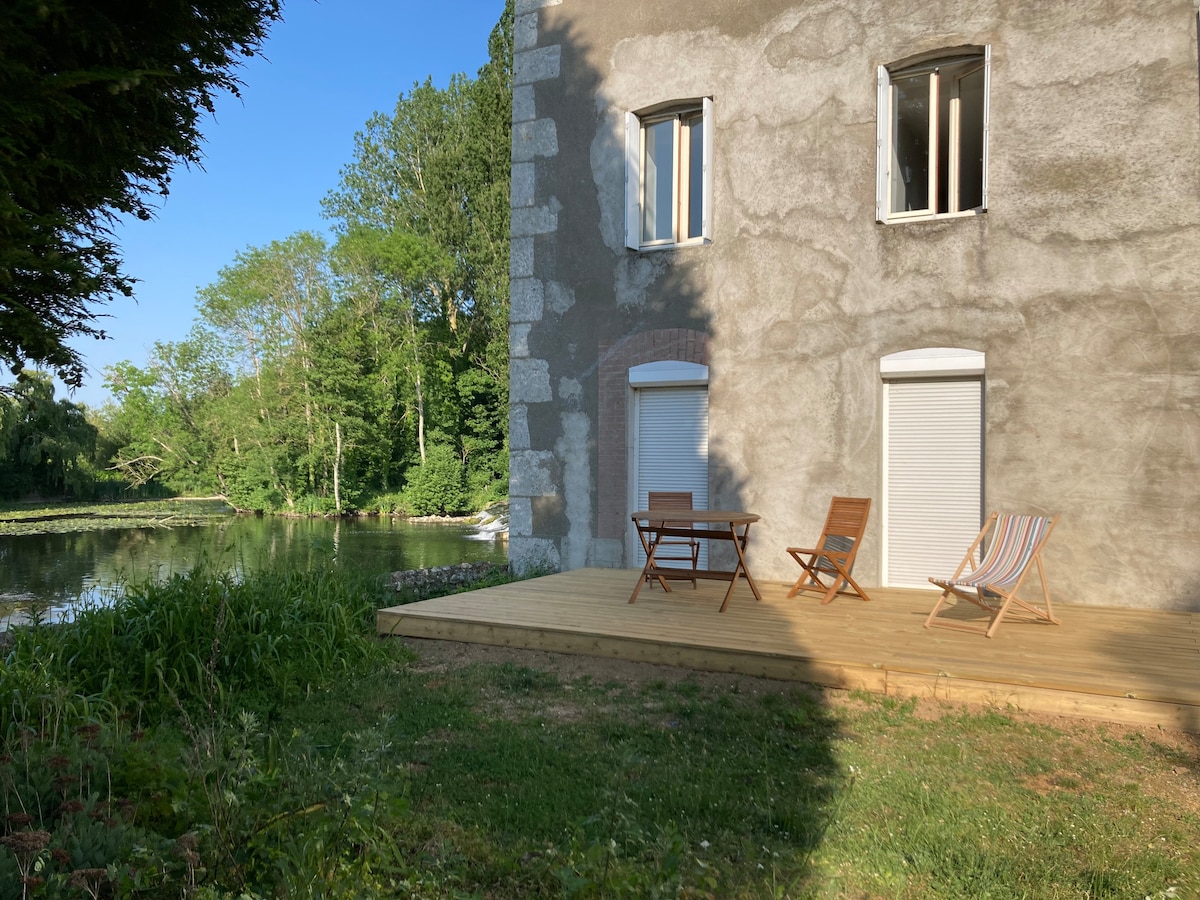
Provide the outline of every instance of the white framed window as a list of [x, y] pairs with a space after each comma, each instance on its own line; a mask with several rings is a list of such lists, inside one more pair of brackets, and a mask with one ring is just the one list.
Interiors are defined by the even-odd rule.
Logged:
[[882, 223], [947, 216], [979, 214], [987, 210], [988, 109], [990, 89], [990, 47], [963, 48], [915, 63], [880, 67], [878, 71], [878, 135], [877, 220]]
[[713, 121], [711, 97], [657, 108], [654, 112], [626, 113], [626, 246], [637, 250], [711, 241], [712, 151]]

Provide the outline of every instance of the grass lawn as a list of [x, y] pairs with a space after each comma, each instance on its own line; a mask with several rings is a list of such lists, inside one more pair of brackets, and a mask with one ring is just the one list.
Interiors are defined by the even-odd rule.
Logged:
[[1195, 735], [812, 690], [798, 684], [616, 661], [373, 636], [372, 612], [386, 601], [336, 575], [260, 575], [243, 582], [198, 572], [143, 592], [68, 626], [21, 630], [0, 667], [0, 777], [5, 833], [0, 839], [0, 897], [272, 897], [1155, 898], [1200, 896], [1200, 746]]
[[1123, 898], [1200, 896], [1200, 769], [1192, 737], [1149, 730], [813, 691], [801, 685], [644, 665], [414, 641], [415, 659], [361, 685], [353, 714], [335, 694], [304, 705], [302, 727], [331, 743], [360, 728], [385, 752], [391, 789], [409, 800], [412, 827], [403, 832], [404, 854], [450, 887], [472, 896], [946, 897]]

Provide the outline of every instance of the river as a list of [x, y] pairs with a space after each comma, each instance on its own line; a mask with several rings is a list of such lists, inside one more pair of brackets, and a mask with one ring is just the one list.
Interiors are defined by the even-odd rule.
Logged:
[[15, 609], [35, 605], [47, 611], [48, 620], [56, 621], [80, 602], [110, 600], [119, 594], [122, 585], [188, 572], [199, 563], [241, 575], [274, 567], [313, 569], [328, 566], [372, 574], [469, 562], [506, 562], [506, 546], [468, 524], [416, 523], [385, 517], [342, 519], [300, 519], [230, 515], [197, 526], [118, 528], [53, 534], [0, 535], [0, 631]]

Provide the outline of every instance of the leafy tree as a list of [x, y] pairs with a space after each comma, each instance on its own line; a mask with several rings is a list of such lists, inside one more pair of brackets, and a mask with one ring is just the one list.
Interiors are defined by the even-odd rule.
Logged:
[[122, 474], [130, 484], [137, 487], [155, 479], [177, 491], [189, 493], [211, 493], [219, 487], [211, 463], [219, 430], [214, 403], [230, 391], [225, 357], [211, 333], [195, 326], [185, 341], [154, 344], [147, 369], [142, 370], [125, 361], [106, 369], [106, 385], [119, 404], [104, 414], [106, 438], [121, 435], [121, 442], [111, 461], [111, 467]]
[[[213, 484], [241, 508], [333, 513], [384, 494], [390, 509], [398, 488], [423, 511], [461, 511], [503, 493], [507, 485], [508, 218], [512, 6], [510, 2], [490, 41], [491, 59], [474, 81], [459, 75], [443, 90], [427, 82], [399, 99], [394, 115], [373, 117], [325, 210], [338, 221], [333, 249], [318, 236], [305, 232], [240, 253], [197, 298], [202, 324], [183, 344], [158, 346], [146, 372], [125, 364], [109, 371], [121, 390], [122, 413], [109, 419], [125, 429], [120, 465], [145, 465], [154, 478], [176, 486]], [[208, 481], [189, 478], [200, 470]]]
[[412, 387], [413, 413], [417, 423], [417, 441], [420, 458], [425, 460], [427, 421], [426, 383], [433, 372], [445, 372], [435, 357], [437, 343], [445, 348], [445, 341], [437, 342], [429, 339], [430, 330], [443, 331], [437, 325], [446, 321], [440, 299], [445, 281], [453, 263], [432, 241], [405, 230], [386, 231], [357, 225], [339, 241], [338, 249], [349, 292], [353, 295], [365, 287], [368, 294], [382, 300], [404, 325], [399, 337], [403, 369]]
[[509, 183], [510, 175], [513, 4], [510, 0], [489, 40], [489, 60], [473, 81], [459, 76], [441, 91], [427, 81], [399, 97], [393, 115], [375, 114], [356, 138], [355, 158], [342, 172], [340, 185], [324, 201], [325, 214], [337, 221], [347, 243], [363, 243], [362, 235], [387, 234], [396, 245], [416, 239], [437, 249], [450, 264], [444, 273], [426, 283], [426, 303], [417, 316], [428, 344], [442, 351], [427, 356], [420, 370], [426, 379], [418, 398], [419, 416], [419, 446], [424, 460], [426, 431], [437, 441], [453, 443], [467, 463], [473, 491], [486, 496], [488, 482], [507, 481]]
[[426, 459], [412, 471], [404, 496], [410, 513], [417, 515], [444, 515], [466, 512], [469, 498], [465, 488], [464, 471], [461, 459], [453, 447], [445, 444], [434, 444], [430, 448]]
[[50, 376], [40, 372], [23, 372], [7, 397], [0, 397], [5, 410], [0, 416], [3, 444], [0, 448], [0, 496], [16, 498], [33, 493], [48, 497], [78, 496], [91, 482], [90, 465], [97, 441], [97, 429], [87, 418], [84, 408], [68, 401], [54, 399], [54, 386]]
[[[273, 465], [255, 471], [276, 473], [278, 490], [291, 506], [300, 495], [319, 493], [322, 471], [334, 446], [334, 426], [321, 412], [327, 398], [320, 397], [314, 379], [320, 348], [313, 343], [313, 328], [327, 317], [333, 305], [325, 241], [312, 232], [300, 232], [284, 240], [240, 252], [232, 265], [222, 269], [216, 282], [198, 293], [198, 311], [233, 355], [242, 373], [248, 378], [258, 410], [256, 419], [239, 416], [235, 421], [246, 431], [232, 436], [239, 442], [235, 454], [257, 450], [276, 459]], [[281, 445], [288, 448], [283, 454], [274, 452]]]
[[149, 219], [153, 195], [167, 193], [173, 164], [200, 164], [200, 120], [222, 90], [238, 95], [239, 81], [232, 73], [240, 58], [258, 53], [270, 24], [281, 16], [281, 0], [158, 0], [151, 4], [111, 0], [8, 0], [0, 5], [0, 221], [0, 358], [17, 373], [28, 359], [53, 368], [66, 385], [80, 386], [85, 371], [82, 358], [64, 342], [75, 334], [104, 338], [93, 305], [132, 292], [132, 280], [121, 272], [119, 251], [111, 239], [110, 225], [117, 214]]

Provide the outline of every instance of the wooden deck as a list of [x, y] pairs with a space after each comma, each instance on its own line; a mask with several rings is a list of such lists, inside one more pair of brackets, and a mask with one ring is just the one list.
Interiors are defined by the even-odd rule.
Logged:
[[822, 607], [815, 596], [785, 599], [787, 584], [759, 582], [764, 600], [758, 604], [743, 581], [724, 615], [718, 612], [726, 584], [680, 584], [669, 595], [657, 587], [643, 589], [635, 605], [626, 602], [639, 574], [634, 570], [584, 569], [382, 610], [376, 616], [379, 633], [576, 653], [770, 677], [906, 697], [917, 696], [1200, 732], [1200, 614], [1055, 604], [1062, 625], [1007, 620], [992, 640], [979, 635], [921, 626], [937, 595], [922, 591], [868, 589], [872, 603], [845, 595]]

